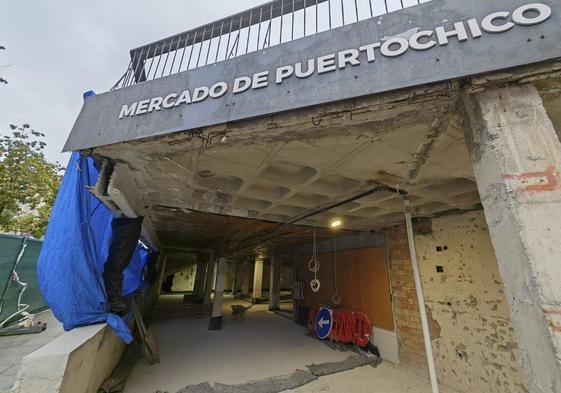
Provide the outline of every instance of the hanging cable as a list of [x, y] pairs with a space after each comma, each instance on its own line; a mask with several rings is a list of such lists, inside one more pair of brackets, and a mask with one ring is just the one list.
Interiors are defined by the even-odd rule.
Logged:
[[308, 264], [308, 268], [314, 275], [314, 279], [311, 280], [310, 283], [311, 290], [315, 293], [319, 292], [321, 284], [317, 277], [317, 274], [320, 268], [320, 264], [317, 255], [317, 246], [316, 231], [314, 227], [313, 234], [313, 245], [312, 256]]
[[337, 273], [337, 239], [338, 238], [334, 237], [334, 286], [335, 292], [332, 298], [332, 300], [333, 304], [338, 305], [342, 304], [342, 299], [338, 292]]

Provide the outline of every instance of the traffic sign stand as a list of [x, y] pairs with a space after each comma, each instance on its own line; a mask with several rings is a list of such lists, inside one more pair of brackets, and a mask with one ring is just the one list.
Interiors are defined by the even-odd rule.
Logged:
[[333, 323], [333, 311], [330, 309], [325, 307], [321, 307], [318, 312], [315, 319], [315, 329], [316, 335], [319, 339], [323, 340], [329, 337], [332, 329]]

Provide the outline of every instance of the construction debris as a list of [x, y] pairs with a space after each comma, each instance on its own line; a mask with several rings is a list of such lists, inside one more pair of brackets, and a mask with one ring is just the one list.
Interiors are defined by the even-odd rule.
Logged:
[[314, 364], [307, 366], [309, 371], [297, 370], [290, 375], [254, 381], [243, 384], [233, 385], [228, 385], [217, 383], [212, 387], [207, 383], [189, 386], [176, 393], [277, 393], [297, 388], [308, 384], [318, 379], [319, 377], [338, 373], [351, 370], [360, 367], [373, 364], [379, 361], [379, 357], [369, 357], [353, 355], [342, 361], [320, 364]]

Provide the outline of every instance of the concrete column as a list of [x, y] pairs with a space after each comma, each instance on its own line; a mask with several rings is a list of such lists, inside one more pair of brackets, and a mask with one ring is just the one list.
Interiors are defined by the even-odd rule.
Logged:
[[278, 310], [280, 307], [280, 295], [281, 273], [281, 262], [279, 257], [272, 256], [271, 261], [270, 275], [269, 298], [269, 311]]
[[206, 264], [200, 261], [196, 266], [196, 271], [194, 287], [194, 297], [196, 302], [201, 302], [204, 298], [205, 283], [206, 275]]
[[207, 264], [205, 284], [204, 299], [204, 305], [208, 307], [211, 303], [211, 297], [214, 281], [213, 283], [214, 277], [215, 264], [214, 257], [214, 252], [211, 251], [209, 260]]
[[221, 256], [218, 261], [218, 265], [216, 277], [215, 293], [211, 317], [209, 323], [209, 330], [221, 330], [222, 326], [222, 312], [223, 298], [225, 283], [227, 267], [227, 258]]
[[162, 255], [160, 256], [161, 262], [158, 280], [158, 296], [159, 296], [165, 275], [166, 266], [167, 262], [167, 257], [166, 255]]
[[251, 280], [250, 273], [250, 264], [248, 260], [244, 260], [242, 265], [241, 274], [241, 296], [246, 298], [249, 294], [250, 278]]
[[536, 88], [530, 84], [483, 91], [479, 93], [465, 96], [460, 106], [468, 146], [472, 158], [475, 175], [511, 311], [513, 324], [517, 335], [520, 354], [528, 392], [552, 393], [561, 391], [561, 194], [560, 181], [561, 159], [561, 145]]
[[298, 260], [295, 255], [291, 255], [292, 265], [292, 281], [290, 284], [292, 293], [293, 315], [293, 320], [298, 321], [299, 308], [300, 302], [294, 300], [294, 283], [296, 282], [298, 275], [298, 265], [297, 267]]
[[255, 261], [254, 273], [253, 290], [252, 299], [253, 297], [253, 303], [259, 303], [262, 296], [262, 290], [263, 268], [264, 260], [262, 257], [258, 257]]
[[239, 264], [238, 259], [234, 260], [232, 264], [233, 272], [233, 277], [231, 289], [232, 291], [232, 295], [234, 298], [239, 287], [239, 281], [238, 277], [239, 273]]

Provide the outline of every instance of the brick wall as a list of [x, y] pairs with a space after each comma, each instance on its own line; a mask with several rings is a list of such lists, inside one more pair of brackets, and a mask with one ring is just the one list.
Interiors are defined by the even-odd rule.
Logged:
[[397, 336], [398, 336], [400, 364], [423, 370], [427, 369], [427, 365], [420, 317], [413, 275], [405, 225], [401, 225], [390, 228], [386, 231], [386, 238], [390, 263], [391, 287]]

